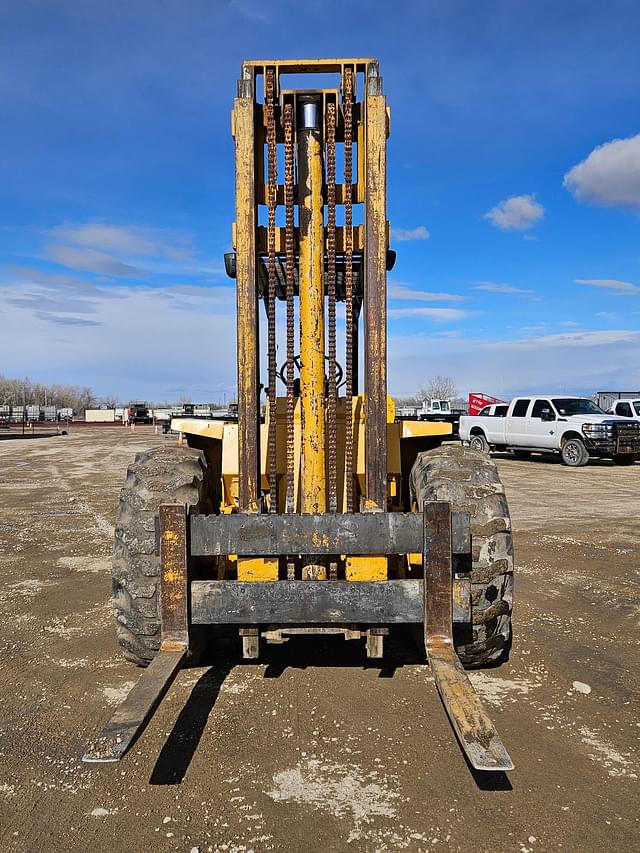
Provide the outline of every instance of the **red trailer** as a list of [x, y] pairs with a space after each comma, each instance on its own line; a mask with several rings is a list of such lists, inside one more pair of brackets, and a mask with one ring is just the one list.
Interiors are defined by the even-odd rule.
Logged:
[[495, 403], [504, 403], [505, 401], [499, 398], [480, 392], [469, 392], [468, 397], [468, 415], [476, 415], [486, 406]]

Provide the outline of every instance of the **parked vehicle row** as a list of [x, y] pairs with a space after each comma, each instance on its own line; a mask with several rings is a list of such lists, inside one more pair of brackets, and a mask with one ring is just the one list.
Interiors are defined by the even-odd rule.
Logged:
[[480, 450], [511, 450], [517, 458], [526, 458], [533, 452], [559, 454], [566, 465], [576, 467], [586, 465], [590, 457], [607, 458], [621, 465], [631, 464], [640, 458], [640, 420], [605, 412], [590, 399], [578, 397], [549, 397], [534, 396], [514, 398], [509, 404], [492, 404], [483, 408], [478, 415], [461, 417], [459, 432], [462, 441]]

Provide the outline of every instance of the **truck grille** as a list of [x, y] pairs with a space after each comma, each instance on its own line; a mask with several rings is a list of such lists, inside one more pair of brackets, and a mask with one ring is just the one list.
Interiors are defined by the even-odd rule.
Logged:
[[640, 423], [630, 423], [628, 424], [617, 424], [616, 437], [616, 453], [640, 453]]

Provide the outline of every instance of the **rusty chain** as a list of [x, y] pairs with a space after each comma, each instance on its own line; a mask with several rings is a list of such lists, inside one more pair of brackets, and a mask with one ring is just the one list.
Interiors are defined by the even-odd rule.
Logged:
[[295, 409], [294, 386], [294, 348], [295, 344], [294, 309], [295, 262], [294, 251], [294, 154], [293, 131], [293, 104], [289, 102], [284, 105], [284, 160], [285, 242], [286, 313], [286, 382], [287, 404], [286, 437], [286, 511], [292, 514], [295, 510], [294, 479], [294, 415]]
[[275, 75], [273, 69], [268, 69], [266, 75], [265, 106], [267, 129], [268, 199], [268, 293], [267, 310], [268, 332], [268, 391], [269, 413], [268, 444], [268, 474], [270, 494], [270, 512], [277, 512], [277, 460], [276, 451], [277, 427], [276, 404], [276, 324], [275, 309], [276, 273], [276, 215], [277, 193], [277, 174], [276, 127], [274, 101]]
[[327, 142], [326, 166], [327, 174], [327, 281], [328, 303], [328, 359], [329, 363], [327, 424], [328, 428], [327, 442], [328, 462], [328, 510], [333, 513], [337, 512], [337, 445], [336, 422], [337, 394], [336, 341], [336, 163], [335, 152], [336, 104], [331, 100], [327, 105], [327, 126], [326, 130]]
[[352, 202], [353, 160], [352, 142], [353, 138], [352, 107], [353, 99], [353, 77], [351, 68], [345, 68], [343, 82], [344, 144], [344, 205], [345, 211], [344, 244], [345, 317], [346, 354], [345, 375], [345, 453], [344, 471], [346, 496], [345, 512], [353, 512], [353, 420], [352, 407], [353, 385], [353, 225]]

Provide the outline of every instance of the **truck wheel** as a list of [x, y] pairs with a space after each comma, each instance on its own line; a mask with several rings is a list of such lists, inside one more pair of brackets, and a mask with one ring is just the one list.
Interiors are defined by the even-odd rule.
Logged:
[[470, 438], [469, 446], [474, 449], [485, 453], [489, 453], [489, 445], [483, 433], [473, 434]]
[[613, 460], [616, 465], [621, 465], [625, 466], [634, 464], [639, 459], [638, 455], [634, 454], [618, 454], [613, 457]]
[[511, 622], [514, 564], [510, 514], [504, 490], [495, 463], [477, 450], [460, 446], [448, 445], [418, 454], [410, 475], [410, 491], [413, 508], [422, 507], [426, 500], [448, 501], [453, 511], [471, 512], [472, 556], [472, 625], [465, 631], [465, 626], [454, 626], [454, 634], [458, 655], [465, 666], [472, 667], [502, 662], [508, 658], [511, 642]]
[[113, 603], [118, 641], [127, 659], [141, 666], [148, 666], [160, 644], [159, 589], [160, 559], [156, 552], [156, 517], [162, 503], [185, 504], [195, 512], [211, 512], [210, 499], [211, 494], [209, 470], [202, 452], [192, 448], [172, 445], [138, 453], [129, 467], [116, 512], [115, 540], [112, 569]]
[[582, 440], [578, 438], [570, 438], [562, 445], [562, 460], [564, 464], [570, 467], [581, 467], [586, 465], [589, 459], [589, 455]]

